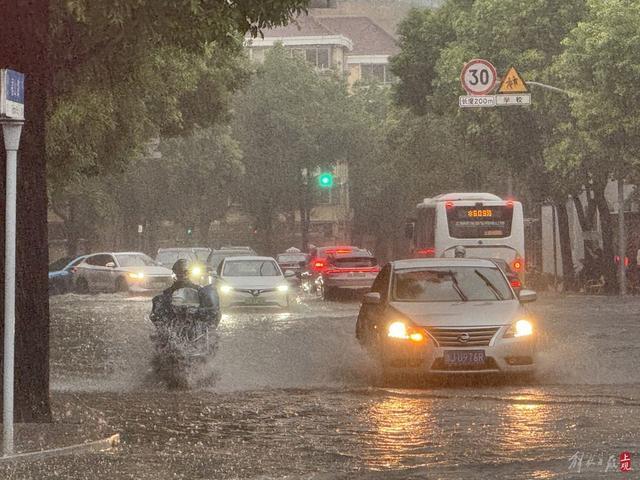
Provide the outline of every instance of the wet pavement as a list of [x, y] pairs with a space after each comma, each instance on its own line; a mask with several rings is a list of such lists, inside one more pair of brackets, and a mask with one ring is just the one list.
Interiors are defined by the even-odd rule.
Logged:
[[[377, 366], [352, 338], [358, 303], [306, 299], [287, 312], [252, 310], [224, 314], [219, 330], [221, 340], [215, 357], [191, 376], [192, 390], [171, 392], [150, 368], [154, 352], [149, 337], [153, 329], [147, 317], [151, 299], [121, 295], [77, 296], [52, 297], [52, 396], [57, 417], [64, 418], [66, 411], [76, 409], [93, 412], [89, 419], [123, 434], [123, 443], [115, 452], [63, 458], [0, 468], [0, 474], [9, 478], [166, 479], [281, 478], [586, 478], [640, 478], [640, 359], [639, 298], [589, 297], [584, 296], [544, 297], [532, 306], [543, 331], [539, 374], [530, 382], [491, 379], [436, 382], [420, 379], [402, 383], [384, 383]], [[631, 451], [634, 473], [619, 474], [619, 454]]]

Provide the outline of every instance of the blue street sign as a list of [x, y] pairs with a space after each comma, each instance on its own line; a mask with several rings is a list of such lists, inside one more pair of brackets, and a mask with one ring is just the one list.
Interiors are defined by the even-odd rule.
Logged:
[[7, 70], [6, 80], [7, 94], [7, 100], [15, 102], [24, 104], [24, 74], [11, 70]]
[[8, 69], [0, 70], [0, 117], [5, 117], [17, 119], [24, 119], [24, 110], [25, 94], [24, 90], [25, 84], [25, 75], [21, 73]]

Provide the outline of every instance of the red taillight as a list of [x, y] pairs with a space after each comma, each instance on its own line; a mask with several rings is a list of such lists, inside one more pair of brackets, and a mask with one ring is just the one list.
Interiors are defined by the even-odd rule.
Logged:
[[509, 208], [513, 208], [514, 204], [515, 203], [511, 200], [509, 200], [506, 202], [506, 206]]
[[522, 287], [522, 283], [518, 279], [514, 279], [510, 281], [512, 288], [520, 288]]
[[326, 255], [343, 254], [348, 254], [353, 252], [353, 249], [349, 247], [337, 247], [337, 248], [325, 250]]
[[450, 209], [454, 207], [454, 203], [451, 201], [447, 201], [445, 204], [446, 209]]
[[524, 269], [524, 260], [522, 259], [515, 259], [512, 263], [512, 265], [511, 265], [514, 271], [519, 272], [523, 271]]
[[420, 249], [416, 251], [416, 255], [423, 257], [434, 257], [435, 255], [435, 249], [433, 248], [423, 248], [425, 249]]
[[312, 266], [313, 270], [318, 271], [320, 271], [327, 267], [325, 266], [327, 265], [325, 261], [318, 259], [317, 259], [312, 262]]

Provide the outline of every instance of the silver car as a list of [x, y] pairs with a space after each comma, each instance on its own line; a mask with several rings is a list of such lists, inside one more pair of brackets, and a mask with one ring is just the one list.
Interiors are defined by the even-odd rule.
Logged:
[[216, 283], [222, 307], [251, 306], [276, 306], [285, 308], [289, 306], [290, 286], [275, 259], [270, 257], [250, 256], [225, 257], [219, 268], [219, 273]]
[[443, 258], [400, 260], [386, 265], [376, 279], [371, 292], [365, 295], [357, 321], [356, 338], [380, 359], [385, 369], [415, 369], [429, 373], [510, 373], [529, 374], [535, 371], [536, 340], [538, 335], [536, 322], [522, 304], [536, 300], [535, 291], [521, 290], [517, 296], [504, 274], [492, 260]]
[[165, 289], [173, 283], [173, 272], [159, 264], [143, 253], [137, 252], [110, 252], [87, 255], [81, 263], [77, 265], [75, 273], [76, 277], [75, 286], [78, 293], [99, 292], [124, 292], [128, 291], [137, 292], [157, 291]]

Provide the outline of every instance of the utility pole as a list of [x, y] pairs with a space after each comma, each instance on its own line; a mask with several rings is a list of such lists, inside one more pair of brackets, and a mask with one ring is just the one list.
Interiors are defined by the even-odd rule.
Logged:
[[626, 282], [626, 245], [625, 217], [624, 212], [624, 179], [621, 174], [617, 181], [618, 189], [618, 255], [619, 259], [618, 264], [618, 272], [619, 294], [621, 297], [627, 294]]

